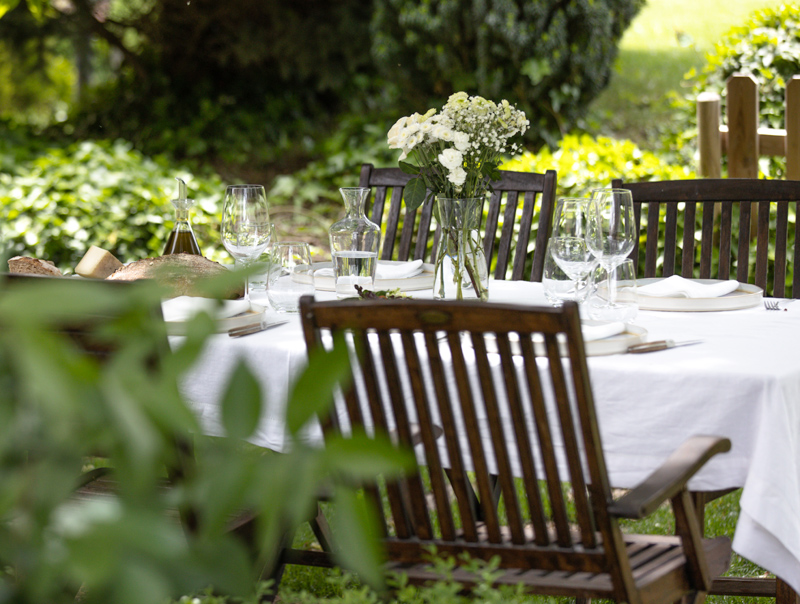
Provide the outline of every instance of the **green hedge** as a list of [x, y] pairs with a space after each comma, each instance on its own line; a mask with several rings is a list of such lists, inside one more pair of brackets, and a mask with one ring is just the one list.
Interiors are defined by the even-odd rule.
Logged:
[[558, 177], [557, 197], [580, 197], [588, 195], [592, 188], [609, 186], [614, 177], [629, 181], [670, 180], [696, 178], [691, 166], [678, 166], [667, 163], [654, 153], [643, 150], [629, 140], [617, 140], [602, 136], [594, 138], [586, 134], [573, 133], [565, 136], [554, 151], [544, 147], [538, 154], [526, 153], [503, 164], [500, 169], [541, 172], [550, 169], [556, 170]]
[[177, 176], [187, 182], [190, 196], [197, 201], [192, 213], [192, 221], [197, 238], [205, 255], [214, 260], [228, 259], [218, 242], [218, 225], [225, 185], [219, 176], [210, 173], [199, 175], [184, 167], [176, 167], [163, 157], [147, 158], [123, 141], [81, 141], [62, 147], [53, 146], [25, 153], [19, 146], [13, 153], [7, 144], [0, 153], [0, 204], [6, 218], [0, 226], [4, 247], [10, 255], [28, 255], [52, 261], [63, 270], [71, 271], [91, 244], [112, 251], [123, 262], [161, 254], [173, 221], [173, 208], [169, 200], [175, 196]]

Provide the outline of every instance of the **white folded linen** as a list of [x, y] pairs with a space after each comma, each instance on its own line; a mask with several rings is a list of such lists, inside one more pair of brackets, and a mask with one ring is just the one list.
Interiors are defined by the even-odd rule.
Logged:
[[376, 271], [376, 279], [386, 280], [393, 279], [406, 279], [417, 275], [423, 272], [423, 262], [422, 259], [408, 262], [382, 261], [378, 261]]
[[603, 339], [625, 332], [625, 324], [620, 321], [614, 322], [592, 324], [582, 323], [581, 329], [585, 343], [586, 342]]
[[217, 319], [229, 318], [252, 309], [250, 302], [245, 300], [225, 300], [221, 301], [213, 299], [185, 296], [180, 296], [162, 301], [162, 311], [166, 322], [181, 322], [190, 320], [193, 316], [201, 312], [205, 312]]
[[657, 297], [707, 298], [721, 297], [736, 290], [740, 284], [735, 279], [708, 284], [685, 278], [678, 275], [674, 275], [665, 279], [646, 285], [638, 287], [638, 295]]
[[[422, 259], [408, 262], [394, 261], [378, 261], [376, 269], [376, 279], [385, 280], [393, 280], [410, 278], [418, 275], [423, 272], [423, 263]], [[333, 278], [334, 274], [333, 267], [315, 270], [314, 276], [317, 277], [326, 277]]]

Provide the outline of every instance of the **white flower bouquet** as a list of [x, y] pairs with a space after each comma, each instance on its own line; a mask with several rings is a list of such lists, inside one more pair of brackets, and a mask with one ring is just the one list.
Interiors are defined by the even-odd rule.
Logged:
[[526, 131], [530, 124], [524, 113], [503, 100], [498, 104], [478, 96], [469, 96], [464, 91], [451, 95], [441, 112], [431, 109], [422, 115], [416, 113], [398, 120], [388, 133], [388, 147], [402, 150], [398, 165], [404, 172], [414, 176], [405, 187], [404, 200], [409, 210], [414, 210], [424, 202], [428, 190], [437, 196], [451, 198], [470, 198], [483, 196], [487, 190], [491, 190], [491, 181], [500, 178], [498, 167], [502, 154], [519, 152], [517, 143], [509, 144], [509, 139]]

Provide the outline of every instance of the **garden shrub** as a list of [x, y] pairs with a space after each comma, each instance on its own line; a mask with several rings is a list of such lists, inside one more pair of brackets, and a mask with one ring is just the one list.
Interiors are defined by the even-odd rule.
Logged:
[[227, 255], [218, 243], [218, 226], [225, 186], [219, 176], [209, 173], [194, 175], [191, 170], [174, 166], [163, 157], [147, 158], [123, 141], [82, 141], [63, 147], [52, 147], [27, 153], [0, 147], [0, 203], [5, 219], [0, 228], [4, 246], [11, 255], [28, 255], [52, 261], [63, 270], [71, 271], [91, 244], [110, 250], [123, 262], [160, 255], [173, 224], [174, 211], [170, 201], [176, 194], [176, 176], [187, 182], [190, 196], [197, 201], [192, 211], [192, 224], [204, 255], [215, 260], [227, 259]]
[[406, 111], [425, 111], [430, 98], [445, 98], [454, 91], [463, 90], [492, 99], [508, 98], [526, 112], [531, 122], [528, 139], [538, 147], [544, 142], [555, 146], [562, 133], [575, 127], [577, 120], [585, 114], [587, 106], [607, 85], [621, 36], [643, 4], [643, 0], [582, 0], [565, 3], [517, 0], [443, 0], [435, 3], [422, 0], [383, 0], [376, 2], [372, 22], [372, 54], [385, 79], [401, 88]]
[[[684, 154], [696, 150], [696, 98], [702, 92], [715, 92], [721, 95], [723, 117], [725, 113], [727, 97], [726, 85], [729, 78], [736, 73], [752, 75], [759, 89], [760, 126], [770, 128], [785, 128], [785, 94], [787, 82], [795, 75], [800, 75], [800, 4], [786, 4], [779, 7], [755, 11], [744, 24], [731, 28], [715, 46], [713, 52], [707, 54], [705, 66], [698, 71], [693, 69], [687, 73], [684, 79], [691, 92], [685, 97], [673, 99], [678, 112], [675, 116], [674, 135], [665, 137], [665, 146]], [[759, 166], [762, 175], [771, 178], [782, 178], [785, 171], [785, 157], [762, 157]]]
[[707, 63], [699, 73], [690, 72], [685, 79], [694, 80], [694, 92], [711, 91], [720, 93], [724, 101], [726, 97], [725, 84], [732, 75], [738, 73], [751, 75], [757, 83], [759, 90], [761, 126], [772, 128], [784, 128], [785, 84], [795, 75], [800, 75], [800, 4], [787, 4], [776, 8], [768, 8], [754, 12], [743, 25], [734, 27], [716, 44], [713, 52], [706, 55]]
[[557, 170], [557, 197], [586, 197], [592, 188], [609, 186], [615, 177], [628, 181], [686, 179], [695, 177], [693, 169], [688, 166], [679, 166], [664, 161], [656, 154], [641, 149], [629, 140], [617, 140], [602, 136], [594, 138], [587, 134], [576, 133], [565, 136], [555, 151], [545, 147], [537, 153], [527, 152], [503, 164], [500, 169], [523, 171], [543, 172], [549, 169]]

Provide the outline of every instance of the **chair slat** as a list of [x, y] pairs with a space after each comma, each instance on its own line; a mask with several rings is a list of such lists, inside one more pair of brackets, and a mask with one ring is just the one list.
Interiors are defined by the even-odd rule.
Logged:
[[[400, 507], [404, 507], [411, 520], [412, 527], [415, 535], [422, 539], [431, 539], [433, 535], [432, 525], [425, 502], [425, 492], [420, 475], [414, 474], [399, 482], [404, 486], [404, 499], [395, 503]], [[389, 399], [398, 439], [408, 447], [412, 447], [413, 440], [411, 424], [402, 391], [398, 388], [389, 388]], [[400, 373], [398, 368], [396, 352], [392, 342], [391, 335], [386, 331], [378, 331], [381, 358], [385, 371], [387, 384], [401, 384]]]
[[[524, 192], [523, 199], [522, 215], [519, 225], [519, 234], [516, 240], [513, 261], [511, 280], [522, 280], [524, 275], [525, 261], [527, 256], [535, 204], [535, 194], [532, 192]], [[516, 222], [513, 216], [504, 225], [504, 230], [508, 224], [509, 232], [507, 237], [509, 244], [513, 236], [513, 226]], [[515, 192], [508, 192], [509, 201], [513, 197], [514, 203], [508, 202], [516, 210], [519, 195]], [[542, 215], [539, 225], [539, 229], [545, 229], [544, 217]], [[502, 234], [502, 239], [506, 240], [506, 235]], [[546, 248], [546, 243], [542, 245]]]
[[461, 347], [461, 340], [458, 333], [449, 332], [447, 338], [453, 357], [453, 368], [462, 411], [464, 424], [477, 487], [482, 518], [485, 522], [488, 535], [488, 540], [492, 543], [501, 543], [502, 539], [493, 490], [489, 477], [490, 474], [480, 431], [480, 425], [475, 406], [475, 402], [471, 390], [468, 371]]
[[426, 336], [426, 349], [429, 354], [429, 365], [434, 376], [434, 388], [439, 416], [442, 422], [443, 436], [450, 466], [449, 476], [455, 495], [462, 526], [464, 540], [470, 542], [477, 542], [477, 527], [472, 498], [473, 490], [468, 480], [466, 466], [456, 427], [456, 423], [451, 398], [444, 379], [444, 366], [440, 354], [437, 334], [429, 332]]
[[681, 275], [686, 278], [691, 278], [693, 273], [695, 254], [695, 241], [694, 239], [697, 203], [693, 202], [685, 202], [684, 211], [682, 250]]
[[[512, 542], [516, 544], [526, 543], [522, 517], [517, 496], [507, 448], [508, 439], [512, 436], [505, 434], [502, 423], [503, 414], [498, 403], [498, 397], [492, 376], [492, 372], [486, 352], [486, 345], [482, 335], [476, 333], [472, 340], [476, 353], [477, 366], [492, 442], [495, 462], [497, 466], [497, 472], [506, 512]], [[497, 342], [503, 373], [503, 381], [505, 388], [505, 398], [510, 399], [516, 397], [518, 391], [510, 345], [507, 334], [497, 334]]]
[[651, 277], [656, 275], [658, 254], [656, 248], [659, 236], [660, 219], [659, 212], [659, 205], [656, 203], [651, 203], [648, 207], [647, 237], [646, 246], [645, 271], [645, 277]]
[[757, 229], [755, 269], [755, 276], [754, 281], [756, 285], [766, 291], [767, 287], [767, 277], [769, 257], [770, 215], [770, 202], [766, 201], [758, 202], [757, 209]]
[[776, 211], [775, 242], [775, 258], [774, 267], [773, 296], [778, 297], [785, 297], [788, 243], [787, 239], [788, 235], [788, 218], [789, 204], [777, 204]]
[[[547, 337], [548, 357], [558, 413], [560, 420], [560, 432], [564, 442], [564, 446], [572, 487], [573, 504], [575, 509], [581, 533], [581, 542], [587, 542], [594, 543], [593, 531], [594, 529], [586, 493], [586, 482], [583, 471], [583, 463], [579, 454], [578, 438], [575, 432], [575, 422], [570, 402], [570, 397], [561, 361], [560, 347], [554, 337]], [[560, 535], [559, 543], [569, 545], [569, 535]]]
[[413, 334], [406, 332], [401, 334], [406, 363], [408, 369], [415, 409], [428, 467], [439, 525], [444, 539], [449, 540], [455, 539], [455, 528], [451, 517], [450, 504], [448, 499], [444, 472], [438, 449], [437, 436], [434, 430], [434, 422], [430, 412], [431, 406], [424, 383], [421, 363], [417, 348], [418, 344], [415, 340]]
[[741, 203], [739, 206], [739, 227], [737, 256], [737, 267], [736, 278], [741, 282], [748, 282], [749, 264], [738, 259], [749, 259], [750, 255], [749, 250], [751, 238], [751, 215], [752, 203]]
[[669, 276], [675, 274], [675, 268], [677, 249], [677, 207], [674, 203], [666, 206], [665, 222], [664, 245], [664, 251], [663, 270], [664, 276]]

